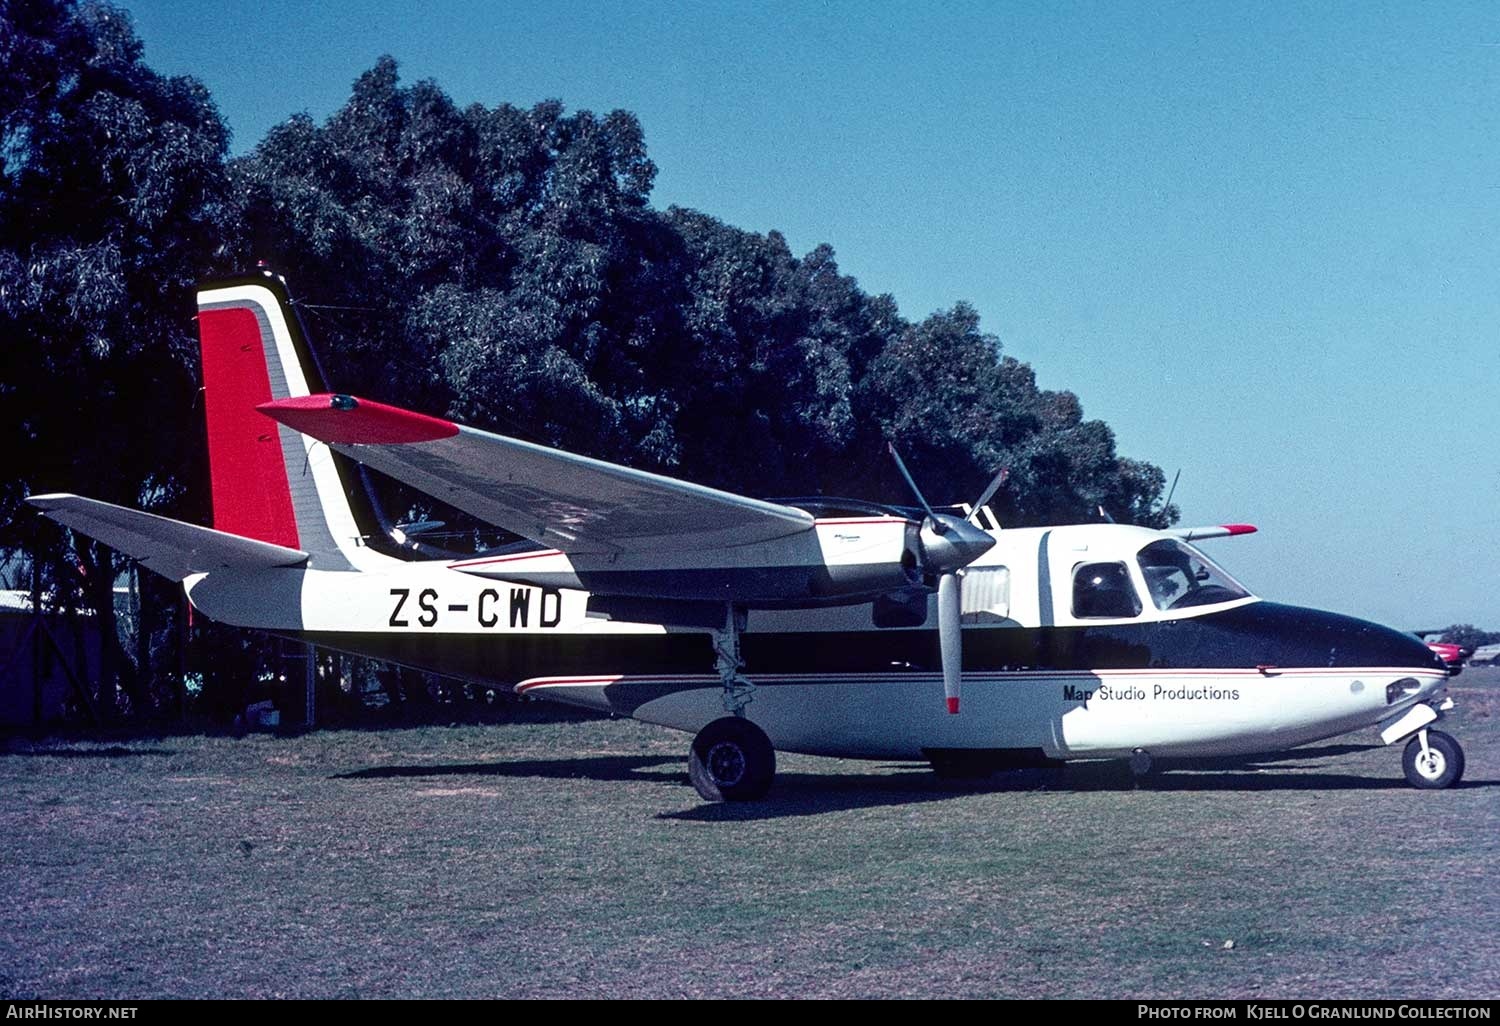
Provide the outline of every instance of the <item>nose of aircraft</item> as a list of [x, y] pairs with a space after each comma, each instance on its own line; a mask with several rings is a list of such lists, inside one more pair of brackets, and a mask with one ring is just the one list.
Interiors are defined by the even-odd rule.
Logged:
[[1432, 669], [1446, 669], [1442, 661], [1415, 636], [1372, 622], [1326, 611], [1262, 601], [1232, 611], [1243, 629], [1254, 634], [1265, 657], [1257, 660], [1271, 665]]
[[1383, 659], [1391, 666], [1447, 670], [1446, 664], [1418, 638], [1408, 633], [1376, 623], [1352, 618], [1338, 618], [1352, 621], [1353, 632], [1349, 643], [1373, 662]]
[[961, 518], [946, 514], [934, 514], [923, 521], [919, 537], [925, 572], [939, 574], [953, 572], [971, 563], [995, 545], [995, 538]]

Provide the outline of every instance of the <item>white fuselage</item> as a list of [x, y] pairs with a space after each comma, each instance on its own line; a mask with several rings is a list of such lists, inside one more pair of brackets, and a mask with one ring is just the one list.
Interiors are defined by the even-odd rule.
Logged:
[[[1089, 566], [1121, 564], [1140, 597], [1152, 592], [1134, 553], [1164, 536], [1157, 532], [1111, 524], [1000, 532], [994, 549], [968, 568], [964, 598], [964, 708], [960, 716], [946, 713], [930, 598], [912, 622], [882, 621], [878, 602], [814, 609], [749, 611], [744, 637], [747, 678], [757, 687], [745, 712], [780, 750], [836, 756], [915, 759], [937, 750], [1028, 752], [1055, 759], [1114, 757], [1145, 749], [1158, 756], [1222, 755], [1276, 750], [1386, 722], [1446, 688], [1446, 673], [1381, 627], [1266, 603], [1249, 595], [1173, 610], [1139, 597], [1135, 616], [1083, 616], [1075, 606], [1076, 573]], [[451, 674], [517, 685], [519, 692], [693, 732], [725, 713], [708, 631], [591, 617], [587, 592], [518, 584], [471, 572], [444, 564], [388, 561], [356, 571], [218, 571], [186, 581], [193, 604], [213, 618]], [[896, 544], [894, 531], [873, 522], [881, 544]], [[1372, 655], [1363, 659], [1351, 645], [1366, 634]], [[1393, 700], [1386, 690], [1407, 681]]]

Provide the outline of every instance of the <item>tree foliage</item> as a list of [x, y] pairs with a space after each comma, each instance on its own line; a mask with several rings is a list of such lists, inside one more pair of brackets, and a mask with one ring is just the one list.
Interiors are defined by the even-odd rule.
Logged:
[[[196, 349], [191, 331], [192, 289], [214, 249], [228, 135], [205, 89], [194, 79], [162, 77], [145, 65], [127, 14], [107, 4], [76, 5], [62, 0], [12, 0], [4, 5], [0, 47], [0, 446], [6, 469], [0, 476], [0, 544], [38, 543], [38, 518], [19, 510], [25, 493], [84, 489], [105, 500], [165, 511], [179, 511], [201, 447], [201, 407], [196, 407]], [[119, 560], [100, 545], [82, 544], [69, 555], [53, 540], [49, 589], [56, 593], [83, 586], [102, 617], [112, 616], [110, 594]], [[106, 651], [105, 680], [116, 664]]]
[[1452, 624], [1435, 635], [1428, 636], [1448, 643], [1456, 644], [1467, 650], [1472, 650], [1485, 645], [1500, 643], [1500, 631], [1489, 631], [1478, 628], [1471, 624]]

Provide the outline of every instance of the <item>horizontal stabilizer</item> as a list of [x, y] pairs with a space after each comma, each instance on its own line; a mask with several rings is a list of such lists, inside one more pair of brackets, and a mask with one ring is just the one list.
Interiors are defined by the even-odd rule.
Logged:
[[1169, 529], [1165, 532], [1187, 541], [1191, 541], [1209, 538], [1235, 536], [1256, 533], [1257, 529], [1254, 525], [1246, 524], [1229, 524], [1186, 528], [1175, 528]]
[[264, 569], [299, 565], [309, 559], [306, 552], [70, 494], [50, 494], [29, 497], [27, 501], [53, 520], [97, 540], [139, 561], [143, 566], [176, 582], [191, 574], [224, 569]]

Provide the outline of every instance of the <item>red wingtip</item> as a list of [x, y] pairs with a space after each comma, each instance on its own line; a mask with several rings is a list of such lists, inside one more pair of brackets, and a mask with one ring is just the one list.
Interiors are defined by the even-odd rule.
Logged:
[[458, 426], [449, 421], [375, 402], [341, 395], [321, 394], [272, 401], [258, 405], [257, 410], [298, 431], [325, 442], [337, 444], [396, 444], [432, 441], [457, 435]]
[[946, 698], [948, 714], [957, 714], [959, 711], [959, 698], [955, 696]]
[[1222, 526], [1228, 530], [1231, 536], [1256, 533], [1257, 529], [1256, 526], [1249, 524], [1227, 524]]

